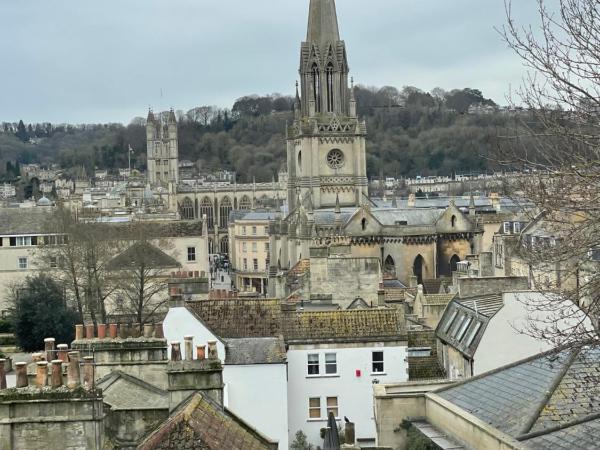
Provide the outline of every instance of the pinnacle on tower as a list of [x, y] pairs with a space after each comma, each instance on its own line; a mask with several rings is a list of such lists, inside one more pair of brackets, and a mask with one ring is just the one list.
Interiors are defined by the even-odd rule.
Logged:
[[147, 122], [153, 122], [155, 121], [155, 117], [151, 108], [150, 107], [148, 111]]
[[335, 2], [335, 0], [311, 0], [310, 4], [307, 37], [307, 42], [314, 42], [321, 44], [340, 41], [340, 37]]

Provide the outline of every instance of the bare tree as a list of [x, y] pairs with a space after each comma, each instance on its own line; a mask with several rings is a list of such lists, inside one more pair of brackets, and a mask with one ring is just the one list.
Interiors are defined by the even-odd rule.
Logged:
[[112, 260], [109, 265], [113, 275], [113, 280], [117, 288], [115, 294], [123, 300], [121, 312], [128, 316], [134, 317], [137, 324], [141, 326], [148, 321], [152, 321], [157, 311], [165, 306], [168, 298], [168, 276], [170, 270], [178, 268], [180, 264], [173, 258], [162, 251], [159, 247], [165, 248], [171, 246], [170, 242], [163, 240], [157, 244], [152, 233], [152, 225], [141, 223], [135, 223], [129, 230], [128, 248]]
[[[511, 0], [506, 0], [507, 24], [500, 32], [508, 44], [521, 58], [530, 70], [516, 96], [528, 112], [515, 127], [514, 133], [502, 137], [499, 148], [501, 163], [512, 169], [518, 168], [528, 174], [512, 180], [512, 191], [516, 198], [525, 198], [533, 204], [531, 233], [519, 243], [517, 253], [528, 265], [536, 289], [546, 292], [544, 301], [532, 306], [538, 311], [544, 310], [549, 313], [546, 326], [532, 325], [529, 331], [556, 344], [580, 343], [598, 340], [597, 332], [585, 330], [582, 315], [573, 309], [574, 304], [581, 304], [596, 324], [600, 302], [600, 272], [588, 256], [600, 248], [600, 115], [600, 5], [597, 0], [558, 0], [558, 9], [553, 9], [546, 0], [538, 0], [539, 26], [519, 26], [514, 18]], [[571, 318], [571, 326], [566, 329], [549, 326], [559, 317]]]

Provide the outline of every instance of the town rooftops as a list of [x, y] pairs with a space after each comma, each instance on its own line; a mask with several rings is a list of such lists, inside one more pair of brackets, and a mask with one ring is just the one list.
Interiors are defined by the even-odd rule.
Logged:
[[277, 444], [258, 432], [228, 410], [200, 393], [195, 393], [185, 402], [164, 422], [138, 446], [138, 450], [155, 450], [167, 448], [198, 448], [210, 450], [277, 450]]
[[168, 392], [160, 389], [139, 379], [126, 374], [118, 370], [116, 370], [105, 376], [97, 382], [97, 387], [103, 390], [103, 402], [109, 405], [112, 410], [146, 410], [169, 409], [169, 399]]
[[0, 235], [5, 236], [34, 235], [47, 233], [47, 229], [48, 221], [52, 213], [55, 209], [51, 207], [32, 207], [30, 208], [0, 208]]
[[[278, 300], [270, 299], [228, 299], [224, 300], [203, 300], [186, 302], [186, 307], [207, 327], [227, 345], [232, 344], [240, 350], [248, 345], [253, 346], [258, 353], [263, 355], [259, 360], [269, 359], [266, 354], [276, 350], [276, 341], [248, 341], [249, 338], [283, 338], [286, 343], [297, 342], [314, 342], [337, 341], [352, 342], [406, 340], [403, 312], [395, 308], [321, 311], [297, 311], [294, 305], [288, 308]], [[245, 361], [241, 356], [232, 356], [232, 361]]]
[[324, 341], [371, 341], [394, 340], [406, 340], [406, 333], [404, 322], [404, 316], [400, 310], [392, 308], [384, 309], [350, 310], [343, 310], [316, 312], [287, 312], [284, 317], [284, 335], [287, 343], [299, 342]]
[[436, 329], [436, 336], [440, 339], [456, 348], [460, 352], [467, 356], [472, 357], [490, 320], [504, 305], [502, 293], [493, 295], [481, 296], [469, 298], [454, 298], [448, 305]]
[[502, 432], [521, 442], [525, 448], [548, 449], [597, 448], [600, 429], [600, 385], [598, 381], [600, 374], [600, 348], [586, 347], [582, 349], [568, 349], [541, 354], [468, 380], [459, 384], [439, 390], [435, 394]]

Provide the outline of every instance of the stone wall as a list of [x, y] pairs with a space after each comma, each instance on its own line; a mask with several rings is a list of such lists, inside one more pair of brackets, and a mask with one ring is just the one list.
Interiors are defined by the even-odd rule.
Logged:
[[95, 391], [88, 392], [80, 388], [72, 391], [66, 388], [50, 389], [23, 388], [0, 391], [0, 448], [7, 450], [72, 449], [100, 450], [103, 448], [103, 425], [104, 415], [101, 394]]
[[497, 294], [508, 292], [525, 291], [530, 289], [527, 277], [485, 277], [483, 278], [458, 278], [458, 293], [461, 298], [465, 298], [473, 296], [479, 296]]

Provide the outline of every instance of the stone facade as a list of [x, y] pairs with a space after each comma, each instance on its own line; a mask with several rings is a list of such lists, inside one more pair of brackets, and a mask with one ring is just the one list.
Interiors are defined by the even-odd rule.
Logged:
[[147, 165], [148, 181], [152, 187], [167, 187], [170, 185], [177, 185], [179, 180], [178, 130], [176, 118], [172, 109], [165, 121], [162, 117], [156, 118], [151, 110], [148, 114], [146, 129], [147, 133]]

